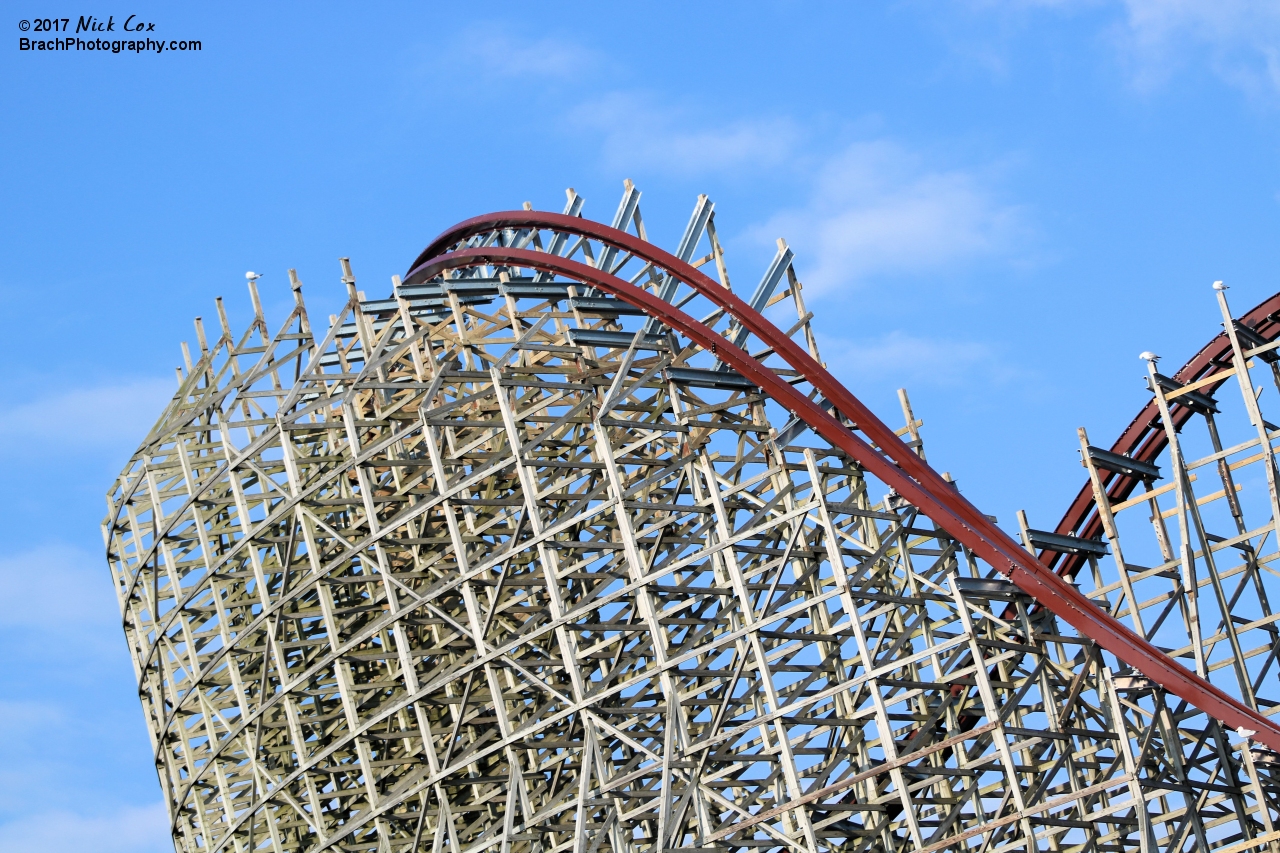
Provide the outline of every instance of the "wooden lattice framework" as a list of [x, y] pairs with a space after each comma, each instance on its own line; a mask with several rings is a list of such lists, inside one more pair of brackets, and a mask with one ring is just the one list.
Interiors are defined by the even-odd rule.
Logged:
[[[1275, 849], [1278, 783], [1268, 750], [1254, 750], [1039, 604], [961, 539], [953, 517], [817, 430], [732, 351], [740, 348], [808, 403], [832, 409], [808, 377], [679, 274], [600, 239], [547, 228], [493, 226], [428, 252], [386, 300], [365, 299], [344, 259], [348, 304], [315, 335], [294, 277], [295, 309], [273, 333], [253, 291], [254, 322], [237, 336], [218, 305], [220, 331], [180, 368], [180, 390], [110, 491], [104, 535], [176, 844], [181, 851], [642, 851], [674, 849], [838, 851]], [[783, 243], [748, 303], [771, 314], [809, 357], [821, 361], [790, 251]], [[732, 291], [709, 200], [701, 196], [675, 255]], [[611, 229], [646, 239], [637, 190], [628, 183]], [[608, 294], [569, 262], [627, 282], [667, 313]], [[834, 410], [840, 430], [898, 442], [868, 415]], [[919, 422], [903, 394], [902, 451], [924, 460]], [[702, 318], [715, 340], [672, 327], [677, 311]], [[565, 262], [492, 263], [490, 248]], [[1249, 629], [1276, 656], [1269, 623]], [[1056, 545], [1076, 554], [1094, 541], [1078, 537]], [[566, 215], [579, 216], [582, 200], [570, 191]], [[1249, 694], [1255, 712], [1272, 686]], [[1114, 593], [1100, 574], [1095, 599]]]

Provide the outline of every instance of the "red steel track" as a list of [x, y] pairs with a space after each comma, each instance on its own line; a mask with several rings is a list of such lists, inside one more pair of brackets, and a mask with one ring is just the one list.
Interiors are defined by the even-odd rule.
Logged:
[[[1159, 422], [1159, 411], [1153, 399], [1144, 406], [1111, 448], [1112, 452], [1126, 455], [1143, 462], [1153, 462], [1168, 445], [1167, 435]], [[1231, 344], [1225, 332], [1216, 336], [1172, 377], [1183, 384], [1193, 382], [1217, 371], [1231, 366], [1232, 352]], [[1097, 538], [1102, 532], [1102, 520], [1094, 510], [1094, 499], [1091, 486], [1086, 482], [1057, 526], [1055, 532], [1087, 538]], [[1246, 313], [1239, 321], [1270, 341], [1280, 336], [1280, 294], [1276, 294]], [[1141, 479], [1107, 471], [1100, 471], [1107, 494], [1114, 503], [1129, 498]], [[1064, 576], [1072, 576], [1084, 561], [1082, 555], [1058, 555], [1048, 563]], [[1192, 416], [1192, 410], [1178, 405], [1171, 413], [1175, 429], [1179, 429]], [[1201, 393], [1212, 395], [1223, 383], [1217, 382], [1201, 388]]]
[[[546, 212], [510, 211], [470, 219], [445, 232], [423, 251], [404, 278], [406, 284], [423, 282], [452, 269], [483, 265], [515, 266], [556, 274], [597, 287], [638, 308], [701, 346], [757, 385], [833, 445], [844, 451], [937, 523], [944, 530], [1081, 633], [1166, 690], [1227, 725], [1254, 731], [1253, 739], [1280, 753], [1280, 726], [1177, 663], [1101, 609], [1001, 530], [904, 444], [894, 433], [806, 352], [748, 304], [697, 269], [638, 237], [585, 219]], [[448, 251], [472, 235], [504, 229], [545, 229], [585, 237], [616, 247], [673, 275], [719, 306], [798, 371], [867, 437], [865, 441], [819, 405], [721, 334], [649, 292], [593, 267], [546, 252], [496, 246]], [[1163, 448], [1159, 431], [1151, 431], [1146, 409], [1116, 445], [1117, 453], [1132, 445], [1152, 458]], [[1206, 370], [1223, 351], [1212, 344], [1178, 374], [1185, 381]], [[1247, 314], [1247, 320], [1280, 308], [1279, 297]], [[1118, 495], [1137, 484], [1112, 481]], [[1085, 493], [1071, 509], [1078, 515], [1089, 508], [1077, 509]]]

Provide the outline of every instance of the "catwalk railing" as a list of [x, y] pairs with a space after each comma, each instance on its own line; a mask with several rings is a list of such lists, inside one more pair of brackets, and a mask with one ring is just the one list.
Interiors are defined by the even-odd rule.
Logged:
[[[792, 849], [801, 851], [1091, 849], [1246, 851], [1274, 846], [1276, 729], [1259, 697], [1181, 663], [1016, 544], [925, 463], [918, 422], [903, 396], [906, 427], [890, 430], [823, 370], [802, 288], [785, 243], [748, 300], [733, 296], [709, 201], [701, 197], [674, 256], [646, 243], [636, 190], [629, 183], [611, 228], [579, 218], [581, 199], [572, 193], [564, 215], [517, 211], [465, 222], [433, 243], [386, 300], [365, 300], [344, 260], [349, 301], [322, 336], [313, 335], [296, 279], [296, 308], [273, 334], [256, 300], [249, 332], [235, 337], [219, 305], [220, 334], [187, 364], [180, 391], [110, 492], [106, 542], [177, 844], [184, 850], [535, 850]], [[1247, 727], [1260, 744], [1256, 754], [1224, 733]]]

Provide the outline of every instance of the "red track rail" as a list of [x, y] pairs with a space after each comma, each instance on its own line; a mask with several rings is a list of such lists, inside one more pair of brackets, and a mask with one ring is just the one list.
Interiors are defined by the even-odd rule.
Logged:
[[[1141, 410], [1111, 448], [1112, 452], [1123, 454], [1144, 462], [1154, 462], [1168, 445], [1167, 435], [1159, 423], [1159, 410], [1152, 399]], [[1102, 522], [1096, 511], [1092, 488], [1087, 480], [1054, 531], [1086, 538], [1098, 538], [1102, 533]], [[1172, 377], [1185, 385], [1231, 365], [1232, 349], [1225, 332], [1216, 336]], [[1269, 341], [1280, 336], [1280, 294], [1276, 294], [1247, 313], [1239, 319]], [[1139, 484], [1140, 478], [1100, 470], [1105, 488], [1112, 502], [1120, 502], [1128, 498]], [[1072, 577], [1084, 562], [1084, 557], [1079, 555], [1058, 555], [1048, 563], [1064, 577]], [[1171, 413], [1175, 428], [1179, 428], [1190, 419], [1192, 411], [1176, 405]], [[1200, 391], [1212, 395], [1222, 383], [1213, 383]]]
[[[595, 286], [644, 311], [709, 351], [747, 377], [827, 440], [848, 454], [940, 525], [943, 529], [1080, 632], [1164, 688], [1230, 727], [1254, 730], [1257, 741], [1280, 753], [1280, 727], [1177, 663], [1101, 609], [1011, 539], [920, 458], [804, 350], [743, 301], [688, 264], [639, 238], [589, 220], [557, 214], [514, 211], [470, 219], [440, 236], [419, 257], [404, 279], [407, 284], [425, 281], [452, 269], [481, 265], [517, 266], [557, 274]], [[722, 308], [796, 369], [870, 439], [870, 444], [775, 373], [709, 327], [652, 294], [593, 267], [546, 252], [500, 247], [473, 248], [440, 254], [473, 234], [507, 228], [534, 228], [560, 231], [602, 240], [670, 272]]]

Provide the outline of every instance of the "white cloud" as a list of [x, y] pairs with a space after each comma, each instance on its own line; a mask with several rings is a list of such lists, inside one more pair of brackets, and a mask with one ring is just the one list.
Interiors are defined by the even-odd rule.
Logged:
[[168, 818], [162, 802], [143, 807], [125, 807], [107, 815], [87, 815], [61, 810], [32, 814], [0, 825], [0, 850], [16, 853], [163, 853], [172, 853], [174, 848], [169, 835]]
[[1133, 70], [1135, 82], [1140, 88], [1151, 88], [1164, 82], [1187, 61], [1205, 61], [1223, 79], [1255, 96], [1280, 91], [1280, 3], [1251, 0], [1124, 0], [1126, 16], [1125, 25], [1118, 35], [1118, 41]]
[[507, 33], [476, 29], [466, 33], [444, 53], [441, 61], [455, 70], [474, 75], [514, 79], [537, 78], [570, 79], [596, 63], [596, 54], [574, 43], [550, 37], [525, 41]]
[[[120, 617], [103, 556], [66, 545], [54, 544], [0, 557], [0, 650], [6, 665], [0, 681], [0, 730], [6, 734], [0, 745], [0, 815], [0, 850], [167, 850], [163, 825], [148, 835], [130, 831], [143, 818], [136, 809], [107, 813], [127, 795], [113, 785], [119, 779], [128, 790], [147, 778], [147, 755]], [[110, 841], [94, 842], [95, 831], [112, 832]]]
[[975, 383], [1000, 384], [1022, 375], [990, 345], [971, 341], [926, 338], [895, 330], [877, 338], [858, 341], [825, 336], [822, 354], [834, 374], [849, 377], [850, 386], [866, 385], [864, 377], [884, 377], [893, 384], [921, 387]]
[[1106, 0], [968, 0], [967, 5], [979, 10], [994, 9], [1001, 9], [1018, 11], [1045, 8], [1072, 10], [1089, 7], [1095, 7], [1106, 2]]
[[817, 174], [810, 200], [805, 207], [783, 212], [748, 233], [763, 244], [783, 236], [804, 259], [803, 280], [819, 292], [858, 282], [871, 275], [924, 271], [1007, 250], [1022, 227], [1018, 208], [999, 202], [977, 174], [968, 171], [929, 169], [917, 157], [891, 141], [857, 143], [829, 161]]
[[119, 627], [119, 607], [112, 594], [105, 557], [68, 545], [57, 543], [41, 546], [13, 555], [0, 556], [0, 628], [46, 628], [51, 622], [57, 626], [56, 632], [64, 636], [70, 631], [80, 639], [94, 637], [105, 643], [109, 637], [112, 653], [122, 653], [122, 637]]
[[790, 158], [800, 140], [800, 134], [793, 121], [785, 118], [768, 118], [733, 121], [720, 126], [708, 126], [693, 114], [677, 109], [656, 107], [644, 98], [629, 94], [616, 92], [580, 105], [570, 115], [571, 125], [602, 135], [601, 152], [606, 168], [626, 170], [652, 170], [681, 174], [720, 172], [779, 165]]
[[981, 11], [1025, 15], [1044, 8], [1067, 14], [1099, 9], [1118, 15], [1105, 32], [1130, 72], [1132, 84], [1141, 91], [1157, 90], [1188, 64], [1203, 64], [1222, 79], [1256, 97], [1270, 96], [1280, 92], [1280, 4], [1274, 0], [968, 0], [966, 6]]
[[65, 718], [62, 708], [50, 702], [31, 700], [0, 699], [0, 731], [5, 731], [8, 737], [24, 737], [30, 732], [54, 725], [60, 725]]
[[0, 447], [19, 448], [24, 453], [51, 451], [63, 452], [90, 449], [135, 447], [154, 424], [177, 389], [175, 380], [139, 379], [94, 387], [73, 389], [16, 405], [0, 413]]
[[[0, 646], [15, 672], [35, 673], [54, 682], [73, 683], [96, 677], [105, 665], [116, 669], [127, 661], [127, 644], [121, 626], [119, 605], [112, 587], [111, 574], [104, 555], [62, 544], [51, 544], [0, 557]], [[16, 720], [31, 711], [31, 705], [0, 705], [0, 730], [7, 730], [2, 721], [12, 718]]]

